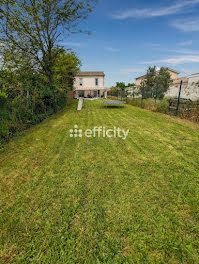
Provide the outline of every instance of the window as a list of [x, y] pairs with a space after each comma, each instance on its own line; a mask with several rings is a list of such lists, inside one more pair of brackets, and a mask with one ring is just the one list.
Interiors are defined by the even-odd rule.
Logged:
[[95, 81], [95, 85], [98, 86], [98, 78], [96, 78]]
[[82, 86], [83, 86], [83, 78], [80, 78], [79, 81], [79, 85]]

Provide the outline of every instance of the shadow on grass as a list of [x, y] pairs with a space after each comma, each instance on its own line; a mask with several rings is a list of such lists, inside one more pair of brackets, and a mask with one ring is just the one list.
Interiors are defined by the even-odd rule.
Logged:
[[108, 108], [106, 109], [110, 108], [113, 108], [118, 109], [125, 108], [125, 106], [118, 106], [114, 105], [104, 106], [104, 105], [100, 107], [102, 108], [106, 108], [104, 109]]

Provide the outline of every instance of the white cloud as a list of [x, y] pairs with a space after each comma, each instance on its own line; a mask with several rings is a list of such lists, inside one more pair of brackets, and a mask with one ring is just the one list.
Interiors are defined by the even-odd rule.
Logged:
[[184, 55], [186, 56], [182, 56], [174, 57], [165, 59], [150, 61], [146, 62], [142, 62], [139, 64], [149, 64], [160, 63], [164, 63], [174, 65], [182, 64], [187, 63], [195, 63], [193, 62], [198, 63], [199, 61], [199, 56], [192, 56], [186, 55], [188, 56]]
[[184, 13], [186, 9], [185, 8], [191, 7], [199, 3], [199, 0], [186, 0], [182, 1], [179, 1], [172, 5], [164, 7], [158, 8], [154, 8], [134, 9], [127, 9], [125, 10], [112, 15], [114, 17], [112, 18], [118, 19], [137, 18], [144, 18], [157, 17], [170, 15], [182, 12]]
[[186, 48], [183, 48], [183, 46], [190, 45], [192, 44], [192, 39], [191, 41], [183, 42], [177, 44], [175, 49], [170, 49], [163, 46], [163, 47], [159, 44], [148, 44], [150, 47], [161, 52], [174, 53], [189, 55], [197, 55], [199, 54], [199, 50], [190, 49]]
[[193, 18], [189, 19], [182, 19], [176, 20], [171, 23], [172, 26], [182, 31], [186, 32], [190, 32], [199, 31], [199, 18]]
[[108, 51], [113, 52], [119, 52], [120, 50], [116, 48], [108, 47], [104, 48]]
[[186, 41], [178, 43], [179, 46], [188, 46], [192, 45], [193, 41], [191, 40], [187, 40], [189, 41]]
[[161, 52], [162, 52], [166, 53], [165, 52], [181, 54], [192, 55], [197, 55], [199, 54], [199, 50], [188, 49], [180, 47], [176, 47], [175, 49], [162, 48], [161, 46], [152, 46], [152, 48]]
[[83, 46], [83, 43], [77, 42], [62, 42], [61, 44], [62, 46], [75, 47], [79, 47]]
[[185, 49], [176, 49], [174, 50], [168, 50], [169, 52], [173, 52], [181, 54], [191, 55], [195, 55], [199, 54], [199, 50], [195, 50]]
[[180, 71], [182, 72], [189, 75], [196, 73], [198, 70], [192, 70], [184, 68]]

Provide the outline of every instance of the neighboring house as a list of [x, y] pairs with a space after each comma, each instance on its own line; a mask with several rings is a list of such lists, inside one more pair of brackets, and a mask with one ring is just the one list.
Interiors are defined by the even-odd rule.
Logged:
[[[178, 78], [179, 72], [176, 71], [170, 68], [167, 68], [170, 74], [172, 80], [174, 80]], [[139, 87], [142, 81], [142, 79], [143, 81], [146, 75], [143, 75], [137, 78], [136, 79], [136, 87]]]
[[[184, 77], [178, 78], [179, 72], [176, 71], [172, 69], [168, 68], [168, 70], [171, 76], [171, 78], [173, 81], [170, 86], [168, 91], [166, 92], [165, 96], [170, 97], [178, 97], [179, 93], [179, 90], [181, 81], [182, 81], [181, 98], [186, 99], [196, 100], [199, 99], [199, 73], [193, 74], [187, 77]], [[136, 86], [138, 89], [140, 85], [142, 80], [144, 79], [146, 75], [144, 75], [137, 78], [136, 79]]]
[[105, 88], [104, 87], [104, 80], [105, 76], [104, 72], [98, 72], [91, 71], [87, 72], [78, 72], [75, 78], [74, 87], [75, 93], [75, 97], [77, 98], [81, 97], [88, 98], [106, 98], [107, 96], [107, 92]]

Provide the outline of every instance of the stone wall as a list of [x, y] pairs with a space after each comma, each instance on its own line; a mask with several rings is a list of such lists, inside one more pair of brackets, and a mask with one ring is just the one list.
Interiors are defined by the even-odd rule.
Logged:
[[[188, 81], [183, 82], [182, 87], [181, 94], [181, 98], [195, 100], [199, 99], [199, 89], [198, 80], [193, 80], [192, 78], [188, 78]], [[171, 86], [165, 95], [165, 96], [174, 97], [178, 97], [180, 85], [180, 83], [176, 83], [178, 84], [172, 84]]]

